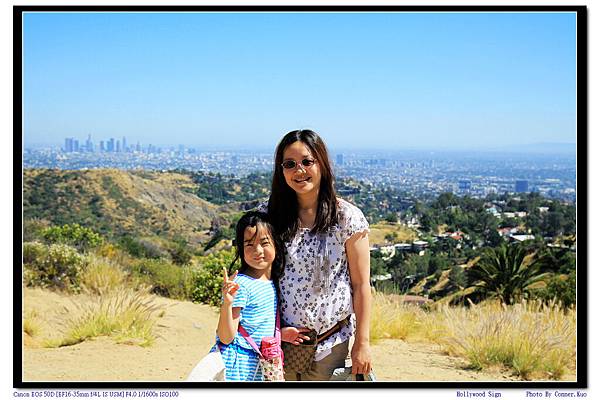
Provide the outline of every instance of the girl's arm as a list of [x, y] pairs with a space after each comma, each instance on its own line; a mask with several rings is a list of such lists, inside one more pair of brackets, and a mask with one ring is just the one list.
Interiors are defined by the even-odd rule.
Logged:
[[232, 343], [238, 328], [241, 307], [231, 307], [236, 294], [239, 289], [239, 284], [233, 281], [237, 274], [237, 270], [230, 279], [227, 274], [227, 271], [224, 267], [224, 280], [222, 292], [223, 294], [223, 302], [221, 306], [217, 330], [217, 334], [221, 342], [225, 344]]
[[356, 317], [357, 324], [355, 338], [351, 353], [353, 374], [368, 374], [371, 369], [371, 359], [369, 337], [369, 331], [371, 304], [370, 271], [370, 257], [368, 236], [368, 232], [357, 232], [348, 239], [345, 244], [348, 263], [353, 294], [353, 306]]
[[227, 304], [225, 302], [221, 305], [217, 331], [217, 333], [221, 342], [225, 344], [228, 344], [232, 342], [238, 329], [240, 314], [241, 307], [232, 307], [231, 303]]

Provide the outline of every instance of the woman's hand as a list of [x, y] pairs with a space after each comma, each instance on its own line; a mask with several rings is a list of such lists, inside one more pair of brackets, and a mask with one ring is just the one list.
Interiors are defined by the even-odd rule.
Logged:
[[238, 271], [236, 271], [229, 279], [228, 275], [227, 270], [224, 266], [223, 271], [224, 281], [222, 291], [224, 304], [231, 305], [239, 288], [239, 284], [233, 281], [237, 275]]
[[372, 367], [371, 364], [371, 358], [370, 347], [368, 343], [360, 344], [355, 342], [352, 348], [351, 354], [352, 364], [352, 374], [364, 374], [366, 375], [370, 373]]
[[310, 340], [310, 337], [303, 335], [303, 332], [307, 332], [311, 330], [305, 327], [297, 328], [293, 327], [285, 327], [281, 328], [281, 340], [287, 342], [291, 343], [295, 345], [299, 345], [305, 341]]

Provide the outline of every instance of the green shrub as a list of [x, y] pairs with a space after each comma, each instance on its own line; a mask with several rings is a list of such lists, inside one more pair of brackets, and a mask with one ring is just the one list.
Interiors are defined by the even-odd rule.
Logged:
[[147, 239], [133, 238], [129, 236], [123, 236], [119, 242], [119, 245], [127, 252], [131, 255], [135, 257], [142, 258], [149, 258], [156, 259], [167, 256], [167, 253], [161, 249], [158, 245]]
[[37, 260], [42, 258], [47, 253], [48, 249], [44, 244], [37, 242], [25, 242], [23, 245], [23, 264], [29, 264], [33, 263]]
[[[45, 251], [38, 250], [30, 251], [37, 246], [28, 246], [28, 257], [30, 262], [24, 264], [25, 272], [25, 281], [28, 286], [54, 287], [63, 290], [67, 290], [78, 292], [80, 288], [80, 279], [84, 263], [83, 257], [79, 254], [75, 248], [64, 244], [54, 244], [47, 247]], [[40, 251], [37, 258], [33, 258], [33, 255], [36, 251]]]
[[29, 242], [38, 241], [43, 239], [42, 235], [42, 231], [48, 226], [48, 222], [35, 218], [29, 219], [24, 219], [23, 224], [23, 242]]
[[179, 267], [164, 259], [146, 259], [134, 264], [132, 268], [132, 274], [140, 279], [145, 283], [151, 286], [151, 292], [166, 297], [178, 299], [189, 299], [191, 295], [193, 280], [193, 274], [189, 267]]
[[184, 242], [179, 241], [169, 249], [170, 256], [173, 262], [178, 265], [187, 265], [191, 263], [192, 257], [192, 252], [188, 245]]
[[228, 269], [234, 257], [234, 249], [225, 250], [203, 257], [200, 261], [201, 269], [194, 274], [194, 287], [192, 293], [192, 301], [218, 306], [221, 302], [221, 290], [223, 282], [223, 278], [222, 271], [224, 267]]
[[567, 275], [562, 275], [558, 274], [552, 277], [547, 283], [545, 288], [532, 291], [533, 295], [546, 301], [547, 302], [552, 302], [559, 301], [563, 307], [567, 308], [576, 305], [576, 272], [573, 271]]
[[95, 247], [102, 244], [103, 240], [101, 236], [90, 229], [79, 225], [80, 224], [67, 224], [60, 226], [53, 226], [42, 230], [41, 235], [48, 243], [59, 243], [72, 245], [79, 249], [87, 249]]

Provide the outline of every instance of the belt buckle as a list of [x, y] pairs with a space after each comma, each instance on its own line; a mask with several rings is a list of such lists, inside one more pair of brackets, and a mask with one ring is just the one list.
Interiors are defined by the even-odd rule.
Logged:
[[341, 326], [342, 327], [348, 326], [350, 322], [350, 316], [348, 316], [341, 321], [339, 323]]

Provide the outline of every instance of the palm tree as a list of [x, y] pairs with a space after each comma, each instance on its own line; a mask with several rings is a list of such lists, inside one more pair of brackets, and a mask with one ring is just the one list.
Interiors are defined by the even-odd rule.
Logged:
[[519, 244], [508, 245], [504, 243], [497, 247], [484, 249], [481, 259], [468, 271], [469, 281], [474, 283], [475, 290], [489, 297], [498, 297], [506, 304], [511, 304], [521, 299], [528, 286], [545, 278], [549, 274], [541, 271], [542, 265], [537, 257], [536, 253], [531, 251]]

